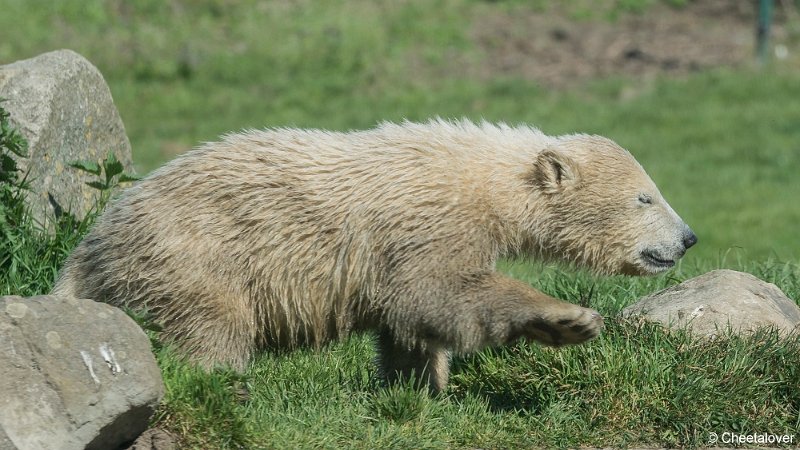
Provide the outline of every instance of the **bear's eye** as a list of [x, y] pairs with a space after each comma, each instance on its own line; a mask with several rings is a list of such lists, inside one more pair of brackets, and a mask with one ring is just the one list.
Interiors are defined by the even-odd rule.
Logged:
[[649, 205], [653, 203], [652, 197], [646, 194], [640, 194], [638, 198], [638, 201], [642, 204]]

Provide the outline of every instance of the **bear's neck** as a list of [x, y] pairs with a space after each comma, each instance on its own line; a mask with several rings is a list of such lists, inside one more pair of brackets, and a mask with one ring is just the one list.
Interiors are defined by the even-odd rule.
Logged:
[[503, 159], [493, 158], [489, 154], [478, 161], [469, 163], [470, 176], [463, 179], [465, 185], [461, 187], [462, 192], [467, 192], [474, 202], [471, 207], [497, 249], [501, 256], [516, 256], [529, 253], [526, 248], [530, 246], [526, 241], [526, 225], [536, 205], [531, 202], [530, 185], [525, 182], [526, 171], [528, 158], [521, 154], [519, 158], [511, 158], [506, 153]]

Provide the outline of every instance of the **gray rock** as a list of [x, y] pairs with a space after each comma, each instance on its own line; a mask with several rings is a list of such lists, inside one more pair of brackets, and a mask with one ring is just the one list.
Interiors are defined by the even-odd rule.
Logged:
[[113, 449], [132, 441], [147, 428], [148, 421], [164, 393], [163, 382], [147, 337], [140, 327], [122, 311], [109, 305], [88, 300], [66, 299], [50, 296], [29, 297], [0, 296], [0, 438], [0, 448], [35, 449]]
[[7, 100], [1, 104], [9, 112], [11, 122], [29, 142], [29, 158], [19, 160], [18, 164], [23, 171], [28, 170], [32, 191], [28, 198], [34, 218], [41, 223], [48, 223], [55, 212], [48, 195], [65, 211], [70, 211], [81, 219], [94, 204], [98, 194], [96, 190], [85, 185], [85, 181], [92, 180], [92, 176], [70, 168], [67, 164], [80, 160], [98, 161], [106, 157], [110, 149], [127, 170], [132, 171], [131, 148], [118, 112], [114, 105], [109, 89], [99, 71], [86, 59], [71, 50], [59, 50], [0, 67], [0, 97]]
[[644, 298], [623, 310], [623, 317], [641, 317], [647, 320], [661, 323], [673, 329], [688, 329], [696, 336], [714, 337], [729, 330], [736, 332], [750, 332], [762, 327], [774, 327], [783, 335], [800, 330], [800, 307], [773, 284], [765, 282], [750, 274], [729, 270], [715, 270]]
[[4, 450], [8, 449], [10, 450], [14, 450], [17, 448], [7, 435], [5, 433], [2, 427], [0, 427], [0, 450]]

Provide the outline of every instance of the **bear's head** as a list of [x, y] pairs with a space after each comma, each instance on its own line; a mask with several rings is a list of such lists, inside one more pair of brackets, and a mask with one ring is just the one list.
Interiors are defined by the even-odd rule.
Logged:
[[697, 240], [696, 236], [665, 200], [651, 179], [630, 153], [609, 139], [597, 136], [571, 135], [557, 138], [552, 145], [537, 155], [532, 167], [526, 175], [530, 193], [528, 204], [536, 206], [528, 211], [527, 232], [534, 247], [533, 251], [547, 258], [573, 263], [606, 274], [651, 275], [665, 271], [672, 267]]

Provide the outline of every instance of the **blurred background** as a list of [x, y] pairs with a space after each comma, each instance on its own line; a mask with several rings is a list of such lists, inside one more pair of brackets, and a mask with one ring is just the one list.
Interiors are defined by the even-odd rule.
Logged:
[[684, 262], [728, 266], [741, 261], [774, 259], [796, 263], [800, 257], [800, 11], [800, 0], [773, 1], [770, 39], [760, 59], [755, 56], [759, 0], [494, 0], [326, 0], [0, 0], [0, 65], [59, 48], [74, 49], [95, 64], [106, 78], [129, 135], [136, 169], [143, 174], [199, 143], [242, 128], [293, 126], [342, 130], [371, 127], [381, 120], [424, 120], [434, 115], [533, 124], [549, 134], [583, 132], [607, 135], [631, 151], [646, 168], [676, 211], [694, 228], [701, 240]]

